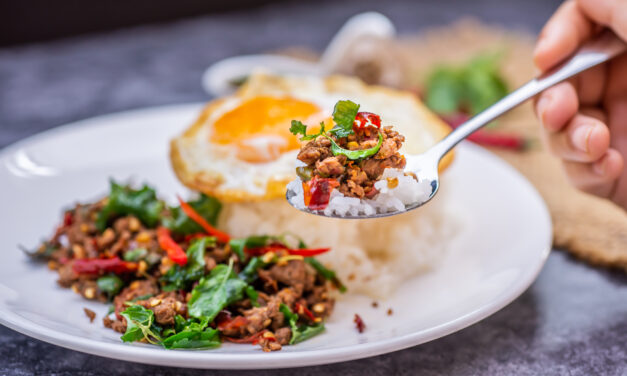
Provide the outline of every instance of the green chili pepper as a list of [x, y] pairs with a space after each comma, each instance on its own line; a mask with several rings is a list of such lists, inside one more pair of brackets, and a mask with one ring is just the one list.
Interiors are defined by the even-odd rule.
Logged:
[[334, 155], [343, 155], [352, 160], [356, 160], [366, 158], [371, 156], [377, 153], [381, 147], [383, 141], [383, 137], [381, 133], [379, 133], [379, 140], [376, 146], [368, 149], [360, 150], [349, 150], [341, 148], [333, 139], [327, 136], [327, 137], [331, 142], [331, 150]]

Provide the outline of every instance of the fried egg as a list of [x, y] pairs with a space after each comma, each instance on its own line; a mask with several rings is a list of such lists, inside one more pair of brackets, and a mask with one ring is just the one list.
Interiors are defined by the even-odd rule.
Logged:
[[[294, 179], [300, 140], [289, 132], [291, 120], [299, 120], [308, 125], [308, 133], [316, 131], [322, 122], [328, 130], [333, 126], [332, 115], [334, 104], [341, 99], [349, 99], [361, 105], [360, 110], [380, 114], [383, 125], [392, 125], [407, 138], [401, 153], [419, 153], [426, 150], [449, 132], [448, 126], [426, 108], [413, 94], [375, 86], [368, 86], [357, 79], [340, 76], [323, 78], [307, 76], [277, 76], [257, 72], [233, 95], [212, 101], [204, 109], [194, 124], [182, 134], [171, 141], [170, 155], [174, 171], [183, 184], [190, 188], [216, 197], [225, 202], [261, 201], [284, 197], [286, 184]], [[452, 161], [452, 153], [441, 162], [441, 169]]]

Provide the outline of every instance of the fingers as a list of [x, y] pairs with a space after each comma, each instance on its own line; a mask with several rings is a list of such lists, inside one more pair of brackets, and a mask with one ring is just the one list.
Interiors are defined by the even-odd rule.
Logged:
[[623, 170], [624, 164], [623, 158], [619, 152], [613, 149], [609, 149], [599, 160], [593, 163], [565, 162], [564, 167], [566, 174], [573, 185], [583, 191], [602, 197], [609, 197], [614, 194], [616, 187], [616, 180]]
[[592, 117], [581, 115], [577, 115], [571, 119], [563, 130], [559, 132], [545, 134], [545, 142], [549, 150], [555, 155], [564, 161], [575, 162], [594, 162], [606, 154], [610, 145], [610, 136], [608, 128], [600, 121]]
[[575, 77], [575, 82], [576, 90], [579, 96], [579, 101], [581, 105], [597, 105], [602, 102], [604, 92], [606, 85], [607, 64], [603, 64], [587, 70], [586, 70]]
[[623, 0], [578, 0], [577, 4], [582, 13], [595, 22], [610, 28], [620, 37], [624, 40], [627, 40], [627, 2]]
[[556, 132], [563, 128], [567, 123], [576, 113], [579, 106], [578, 96], [572, 84], [567, 82], [564, 82], [544, 91], [538, 98], [536, 102], [536, 113], [542, 124], [548, 132]]
[[561, 61], [575, 51], [577, 47], [592, 35], [594, 27], [593, 23], [583, 14], [576, 2], [571, 0], [562, 4], [546, 24], [541, 33], [534, 52], [534, 63], [541, 71], [545, 71]]

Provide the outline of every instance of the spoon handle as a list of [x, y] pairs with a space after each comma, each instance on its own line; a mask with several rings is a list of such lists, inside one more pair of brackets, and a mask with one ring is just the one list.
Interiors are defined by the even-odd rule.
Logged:
[[585, 44], [573, 55], [562, 63], [543, 75], [528, 82], [464, 123], [457, 128], [432, 148], [429, 153], [434, 152], [440, 159], [456, 145], [471, 134], [505, 113], [541, 92], [579, 73], [609, 60], [627, 50], [627, 45], [610, 31], [605, 31], [597, 38]]

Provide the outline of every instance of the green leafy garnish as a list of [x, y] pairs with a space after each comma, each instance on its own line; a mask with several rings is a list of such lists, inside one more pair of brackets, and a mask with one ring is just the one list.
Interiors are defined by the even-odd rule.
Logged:
[[426, 105], [439, 114], [449, 114], [461, 111], [475, 115], [508, 94], [507, 86], [498, 69], [499, 54], [486, 54], [476, 57], [463, 66], [454, 66], [442, 65], [435, 68], [428, 76], [426, 86]]
[[220, 311], [230, 304], [243, 298], [244, 289], [246, 288], [247, 283], [238, 278], [233, 272], [233, 264], [232, 259], [228, 266], [221, 264], [212, 269], [210, 275], [201, 279], [199, 283], [192, 291], [190, 300], [188, 304], [188, 311], [190, 316], [200, 319], [207, 319], [210, 323]]
[[[188, 217], [180, 207], [174, 207], [170, 209], [171, 216], [163, 219], [163, 225], [171, 230], [173, 234], [182, 235], [180, 236], [203, 232], [204, 232], [203, 228], [194, 221]], [[203, 194], [196, 200], [187, 203], [200, 215], [211, 224], [215, 226], [222, 207], [221, 203], [215, 198]]]
[[259, 293], [255, 290], [253, 286], [248, 285], [245, 290], [246, 296], [250, 299], [251, 303], [254, 307], [259, 307], [260, 305], [258, 302]]
[[256, 235], [245, 238], [231, 239], [229, 243], [231, 249], [241, 260], [245, 260], [246, 257], [244, 249], [248, 248], [257, 248], [265, 246], [271, 241], [275, 241], [279, 240], [276, 236], [262, 235]]
[[140, 260], [147, 256], [148, 252], [147, 249], [143, 248], [137, 248], [132, 250], [131, 250], [124, 253], [123, 258], [126, 261], [135, 262]]
[[304, 324], [298, 325], [298, 314], [292, 312], [290, 308], [286, 304], [281, 303], [280, 310], [288, 321], [292, 332], [292, 335], [289, 343], [290, 345], [298, 343], [306, 340], [312, 338], [312, 337], [321, 333], [325, 330], [324, 324], [322, 323], [316, 324], [311, 326]]
[[143, 339], [152, 344], [161, 344], [161, 338], [159, 334], [159, 329], [154, 324], [154, 313], [140, 305], [132, 305], [122, 312], [120, 313], [126, 320], [127, 325], [126, 332], [120, 338], [125, 342], [132, 342], [139, 341]]
[[22, 246], [18, 246], [22, 251], [33, 260], [38, 261], [46, 261], [51, 258], [52, 253], [58, 249], [58, 247], [49, 242], [45, 242], [35, 250], [32, 251]]
[[383, 141], [383, 137], [381, 133], [378, 134], [379, 138], [378, 143], [374, 147], [362, 150], [349, 150], [341, 148], [332, 138], [328, 138], [331, 142], [331, 150], [334, 155], [343, 155], [352, 160], [356, 160], [366, 158], [371, 156], [377, 153], [380, 149]]
[[120, 290], [124, 284], [122, 280], [114, 274], [109, 275], [100, 277], [97, 281], [97, 285], [99, 290], [105, 293], [110, 297], [115, 296]]
[[181, 289], [186, 289], [192, 282], [200, 280], [205, 274], [205, 269], [206, 263], [204, 259], [206, 248], [211, 246], [215, 246], [216, 239], [213, 237], [204, 237], [195, 240], [188, 248], [186, 252], [188, 260], [186, 266], [174, 265], [162, 276], [161, 281], [166, 283], [164, 289], [169, 291]]
[[258, 275], [257, 270], [262, 268], [268, 265], [260, 258], [255, 256], [251, 258], [246, 266], [239, 274], [239, 278], [247, 283], [251, 283], [256, 280]]
[[110, 192], [107, 203], [99, 213], [96, 222], [96, 226], [99, 231], [105, 230], [110, 220], [116, 217], [127, 215], [132, 215], [136, 217], [145, 225], [152, 228], [158, 224], [164, 206], [163, 202], [159, 201], [156, 196], [155, 190], [145, 184], [140, 190], [135, 190], [127, 186], [120, 185], [111, 179], [110, 184]]
[[349, 100], [340, 100], [335, 105], [333, 113], [333, 119], [336, 125], [328, 132], [339, 138], [346, 137], [354, 132], [353, 127], [354, 122], [360, 107], [361, 106]]
[[347, 289], [346, 288], [337, 277], [334, 271], [327, 268], [316, 259], [312, 257], [305, 257], [305, 261], [313, 267], [321, 275], [327, 280], [331, 281], [339, 290], [341, 293], [345, 293]]
[[219, 347], [221, 343], [218, 330], [208, 327], [208, 319], [204, 319], [200, 322], [190, 322], [186, 323], [184, 328], [179, 332], [168, 337], [163, 340], [162, 345], [167, 349], [181, 349], [185, 348], [202, 349]]
[[290, 130], [291, 133], [295, 135], [299, 135], [303, 136], [299, 140], [304, 141], [312, 140], [316, 138], [321, 135], [325, 134], [325, 127], [324, 122], [320, 122], [320, 129], [318, 133], [306, 135], [307, 130], [307, 126], [300, 121], [296, 120], [292, 120]]

